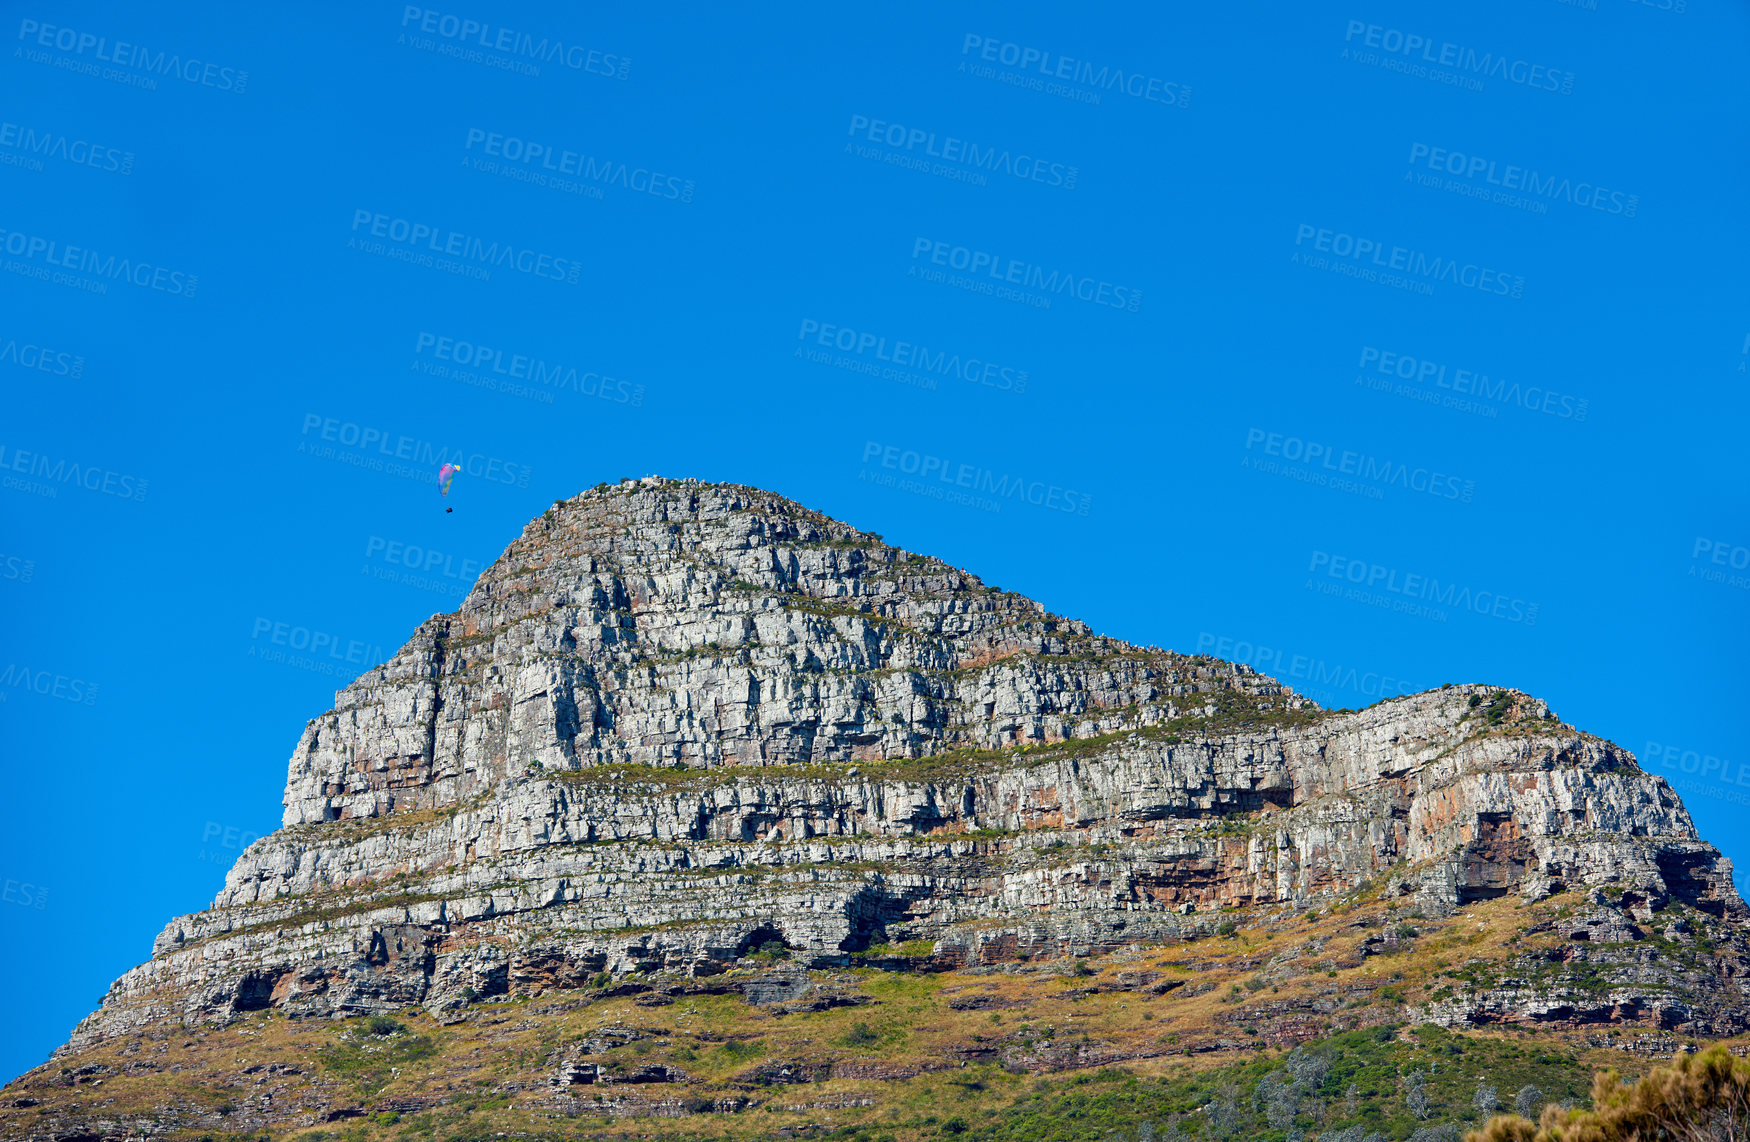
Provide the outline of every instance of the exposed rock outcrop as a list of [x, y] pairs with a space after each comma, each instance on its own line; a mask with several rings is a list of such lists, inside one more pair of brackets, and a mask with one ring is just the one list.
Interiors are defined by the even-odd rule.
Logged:
[[[547, 511], [482, 575], [458, 612], [428, 619], [392, 660], [360, 677], [302, 734], [289, 765], [283, 828], [244, 853], [209, 910], [174, 920], [75, 1033], [72, 1047], [167, 1017], [194, 1023], [270, 1007], [309, 1017], [369, 1013], [415, 1004], [448, 1018], [483, 1000], [665, 970], [706, 978], [749, 951], [776, 944], [813, 967], [900, 955], [891, 945], [927, 940], [908, 962], [946, 967], [1103, 950], [1209, 932], [1221, 906], [1284, 911], [1355, 893], [1384, 893], [1438, 914], [1480, 900], [1610, 887], [1570, 936], [1596, 950], [1621, 944], [1668, 901], [1736, 928], [1747, 919], [1726, 859], [1701, 839], [1673, 790], [1618, 747], [1559, 722], [1539, 699], [1499, 687], [1452, 686], [1350, 712], [1327, 712], [1247, 667], [1118, 642], [934, 559], [909, 553], [771, 494], [741, 487], [651, 479], [588, 491]], [[1650, 964], [1587, 1001], [1655, 1023], [1732, 1030], [1747, 1025], [1739, 961], [1723, 954], [1713, 973], [1681, 978]], [[1528, 974], [1443, 1001], [1425, 1015], [1446, 1022], [1575, 1017], [1557, 979]], [[592, 1082], [595, 1072], [564, 1061], [565, 1083]]]

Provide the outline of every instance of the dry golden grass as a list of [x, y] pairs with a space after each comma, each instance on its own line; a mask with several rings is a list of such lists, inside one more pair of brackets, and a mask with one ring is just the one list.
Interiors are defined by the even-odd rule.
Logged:
[[[370, 1034], [366, 1020], [331, 1022], [256, 1015], [224, 1027], [160, 1027], [55, 1061], [10, 1083], [0, 1104], [0, 1137], [25, 1136], [40, 1122], [174, 1116], [195, 1137], [453, 1138], [496, 1134], [636, 1136], [664, 1123], [697, 1138], [767, 1137], [782, 1126], [863, 1124], [901, 1139], [924, 1137], [914, 1125], [931, 1108], [953, 1107], [959, 1115], [993, 1114], [1016, 1101], [1040, 1073], [1066, 1075], [1114, 1064], [1145, 1078], [1194, 1074], [1355, 1026], [1393, 1021], [1449, 980], [1440, 974], [1473, 961], [1501, 965], [1547, 937], [1525, 938], [1522, 929], [1574, 902], [1560, 898], [1534, 905], [1504, 898], [1471, 906], [1444, 921], [1401, 920], [1376, 900], [1317, 916], [1235, 917], [1237, 932], [1165, 946], [1133, 947], [1100, 958], [1052, 961], [1012, 972], [907, 974], [855, 968], [813, 975], [863, 999], [862, 1005], [792, 1013], [750, 1006], [737, 994], [689, 994], [664, 1007], [564, 991], [475, 1006], [465, 1021], [445, 1027], [419, 1010], [394, 1016], [405, 1028], [386, 1037]], [[684, 1071], [689, 1082], [553, 1087], [549, 1081], [563, 1058], [603, 1063], [621, 1073], [658, 1063]], [[1564, 1043], [1589, 1064], [1624, 1064], [1623, 1052], [1589, 1047], [1574, 1035], [1506, 1028], [1473, 1033], [1483, 1039]], [[681, 1119], [640, 1117], [683, 1100], [741, 1100], [742, 1113], [692, 1113]], [[1403, 921], [1421, 933], [1389, 954], [1360, 957], [1363, 940]], [[782, 1064], [819, 1066], [821, 1081], [773, 1086], [759, 1076]], [[583, 1045], [607, 1028], [632, 1028], [642, 1037], [587, 1053]], [[1182, 986], [1154, 996], [1129, 973], [1155, 973]], [[706, 982], [719, 985], [761, 970], [750, 966]], [[337, 1109], [363, 1115], [327, 1123]], [[1383, 984], [1395, 990], [1393, 1000], [1373, 994]]]

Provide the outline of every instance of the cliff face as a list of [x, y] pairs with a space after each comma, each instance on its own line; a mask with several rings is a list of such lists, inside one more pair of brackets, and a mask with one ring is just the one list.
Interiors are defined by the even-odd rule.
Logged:
[[[659, 971], [706, 977], [770, 940], [816, 968], [880, 959], [893, 944], [928, 941], [904, 966], [948, 969], [1207, 936], [1227, 907], [1276, 918], [1350, 898], [1400, 900], [1436, 917], [1477, 901], [1582, 893], [1590, 910], [1564, 945], [1615, 974], [1606, 987], [1582, 986], [1542, 962], [1429, 1001], [1420, 1016], [1440, 1022], [1613, 1020], [1730, 1034], [1747, 1026], [1741, 930], [1747, 916], [1726, 860], [1700, 837], [1673, 791], [1623, 750], [1559, 722], [1537, 698], [1497, 687], [1453, 686], [1351, 712], [1329, 713], [1246, 667], [1113, 641], [966, 573], [752, 488], [650, 479], [582, 493], [532, 522], [451, 615], [433, 616], [389, 662], [361, 677], [305, 729], [289, 764], [283, 829], [247, 850], [208, 911], [175, 919], [73, 1035], [72, 1050], [169, 1018], [190, 1025], [268, 1008], [305, 1016], [355, 1015], [418, 1005], [447, 1020], [486, 1000]], [[1641, 955], [1638, 926], [1673, 906], [1717, 927], [1704, 965]]]

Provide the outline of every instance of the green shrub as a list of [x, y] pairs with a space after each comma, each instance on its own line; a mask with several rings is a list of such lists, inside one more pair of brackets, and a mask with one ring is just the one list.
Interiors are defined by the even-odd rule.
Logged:
[[758, 1042], [746, 1040], [731, 1040], [723, 1043], [717, 1048], [718, 1052], [731, 1061], [740, 1061], [753, 1058], [763, 1053], [763, 1047]]
[[[1482, 1129], [1466, 1135], [1469, 1142], [1553, 1142], [1565, 1138], [1595, 1142], [1629, 1142], [1640, 1139], [1697, 1139], [1742, 1137], [1750, 1125], [1750, 1061], [1735, 1058], [1724, 1045], [1715, 1045], [1697, 1054], [1679, 1053], [1672, 1061], [1634, 1082], [1621, 1077], [1614, 1068], [1594, 1074], [1591, 1110], [1547, 1105], [1538, 1125], [1517, 1114], [1496, 1115]], [[1532, 1107], [1543, 1092], [1528, 1088], [1534, 1097], [1526, 1100]]]
[[780, 940], [769, 939], [756, 946], [751, 948], [747, 954], [749, 958], [760, 960], [769, 963], [773, 963], [790, 958], [790, 951]]
[[881, 1036], [865, 1022], [859, 1021], [853, 1025], [840, 1041], [846, 1045], [853, 1047], [860, 1047], [869, 1046], [879, 1042]]

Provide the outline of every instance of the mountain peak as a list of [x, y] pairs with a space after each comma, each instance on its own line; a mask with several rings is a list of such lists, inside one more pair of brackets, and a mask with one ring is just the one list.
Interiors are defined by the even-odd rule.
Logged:
[[311, 723], [293, 758], [285, 800], [287, 825], [440, 807], [469, 797], [506, 776], [615, 764], [705, 767], [915, 759], [955, 748], [994, 748], [1095, 737], [1171, 723], [1244, 694], [1249, 715], [1287, 714], [1316, 707], [1246, 667], [1119, 642], [934, 558], [912, 554], [777, 495], [746, 487], [647, 477], [585, 491], [535, 518], [480, 578], [457, 612], [428, 620], [392, 659], [340, 692], [335, 710]]
[[[854, 1060], [809, 1056], [764, 1078], [723, 1066], [689, 1078], [687, 1067], [711, 1047], [662, 1047], [664, 1060], [631, 1071], [602, 1030], [513, 1063], [477, 1032], [465, 1029], [497, 1003], [542, 1003], [540, 1043], [582, 1033], [567, 1020], [739, 994], [753, 1010], [821, 1012], [902, 993], [878, 981], [933, 972], [945, 994], [994, 973], [1021, 977], [1066, 957], [1128, 965], [1101, 986], [1141, 1005], [1180, 999], [1169, 1040], [1123, 1016], [1118, 1002], [1102, 1059], [1285, 1046], [1409, 1019], [1457, 1029], [1507, 1023], [1550, 1036], [1603, 1024], [1734, 1035], [1749, 1027], [1747, 913], [1732, 881], [1664, 780], [1642, 772], [1632, 754], [1559, 721], [1541, 699], [1507, 687], [1449, 685], [1356, 711], [1326, 711], [1246, 666], [1109, 639], [964, 571], [758, 489], [653, 477], [595, 488], [551, 508], [507, 547], [453, 614], [432, 616], [390, 660], [338, 693], [333, 709], [310, 721], [290, 758], [283, 828], [248, 848], [204, 912], [176, 918], [156, 938], [152, 959], [124, 975], [60, 1053], [78, 1061], [192, 1028], [252, 1037], [273, 1012], [306, 1029], [285, 1032], [329, 1060], [363, 1059], [352, 1030], [331, 1041], [308, 1029], [314, 1020], [414, 1020], [459, 1050], [499, 1051], [502, 1065], [551, 1071], [515, 1081], [562, 1088], [597, 1082], [702, 1083], [701, 1108], [795, 1074], [869, 1077]], [[1045, 1067], [1033, 1031], [998, 1048], [935, 1008], [943, 1051]], [[1383, 984], [1368, 958], [1412, 947], [1425, 926], [1466, 959], [1400, 960]], [[1011, 999], [984, 985], [965, 1003], [1055, 1011], [1067, 992], [1017, 982]], [[403, 1060], [408, 1089], [455, 1090], [462, 1063]], [[1253, 944], [1211, 945], [1244, 927], [1305, 941], [1265, 959]], [[684, 1113], [682, 1105], [638, 1096], [625, 1113]], [[307, 1091], [297, 1115], [352, 1114]], [[1209, 971], [1230, 988], [1217, 1000], [1192, 1002]], [[202, 1064], [223, 1086], [229, 1047]]]

